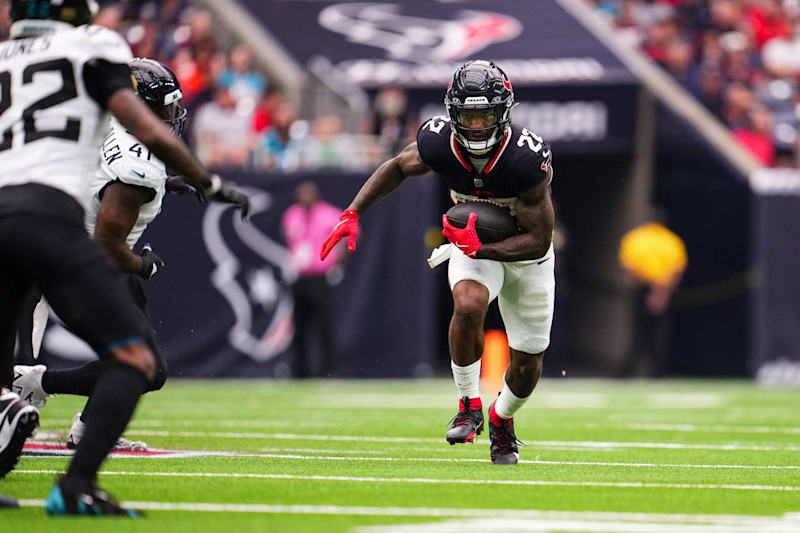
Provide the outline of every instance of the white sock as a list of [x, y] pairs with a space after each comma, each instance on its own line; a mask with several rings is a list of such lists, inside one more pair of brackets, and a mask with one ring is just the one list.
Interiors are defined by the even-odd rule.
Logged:
[[501, 393], [495, 402], [494, 407], [495, 412], [500, 418], [507, 419], [512, 418], [517, 411], [523, 406], [530, 396], [523, 398], [517, 397], [510, 389], [504, 378], [504, 387]]
[[470, 398], [480, 398], [479, 386], [480, 380], [481, 359], [467, 366], [459, 366], [451, 361], [451, 367], [455, 383], [458, 390], [459, 398], [467, 397]]

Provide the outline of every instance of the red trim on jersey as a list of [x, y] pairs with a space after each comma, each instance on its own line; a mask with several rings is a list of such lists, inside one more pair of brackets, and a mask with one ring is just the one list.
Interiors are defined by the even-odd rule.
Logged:
[[509, 128], [506, 133], [503, 143], [504, 143], [498, 152], [486, 166], [483, 171], [484, 174], [488, 174], [493, 168], [506, 148], [509, 143], [511, 136], [511, 129]]
[[451, 133], [451, 149], [454, 154], [462, 165], [466, 170], [471, 172], [473, 169], [462, 155], [458, 149], [457, 144], [456, 138], [454, 133]]

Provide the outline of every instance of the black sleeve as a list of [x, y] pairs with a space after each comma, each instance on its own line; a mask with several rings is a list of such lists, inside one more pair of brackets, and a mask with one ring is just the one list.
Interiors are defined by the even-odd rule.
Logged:
[[146, 203], [150, 202], [154, 199], [156, 195], [156, 191], [150, 187], [138, 186], [125, 183], [118, 179], [116, 179], [105, 184], [98, 193], [98, 198], [101, 202], [105, 191], [110, 185], [118, 183], [124, 186], [131, 187], [135, 188], [143, 192], [148, 198]]
[[131, 74], [130, 67], [126, 64], [111, 63], [100, 59], [96, 59], [84, 64], [83, 75], [84, 84], [89, 94], [99, 105], [105, 109], [108, 99], [118, 90], [124, 88], [132, 88]]

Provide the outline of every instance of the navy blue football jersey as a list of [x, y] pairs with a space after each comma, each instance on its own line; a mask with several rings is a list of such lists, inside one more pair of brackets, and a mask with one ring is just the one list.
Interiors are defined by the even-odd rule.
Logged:
[[467, 151], [460, 146], [452, 132], [449, 118], [439, 116], [426, 121], [419, 129], [417, 135], [418, 152], [426, 166], [442, 176], [450, 190], [454, 202], [477, 200], [490, 200], [510, 208], [513, 214], [517, 196], [523, 192], [536, 187], [548, 179], [552, 157], [550, 143], [525, 128], [512, 124], [502, 141], [488, 154], [488, 161], [481, 171], [474, 167]]

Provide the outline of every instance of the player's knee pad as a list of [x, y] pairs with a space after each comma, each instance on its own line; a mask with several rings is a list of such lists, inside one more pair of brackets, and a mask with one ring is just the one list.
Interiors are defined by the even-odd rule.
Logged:
[[157, 361], [149, 345], [145, 343], [138, 342], [133, 344], [115, 349], [112, 353], [113, 360], [119, 363], [130, 366], [137, 369], [147, 378], [148, 382], [152, 381], [156, 375], [157, 367]]
[[509, 347], [518, 351], [530, 354], [538, 354], [543, 352], [548, 348], [550, 341], [549, 335], [533, 335], [523, 336], [519, 338], [512, 338], [512, 335], [509, 335]]
[[156, 391], [161, 389], [164, 385], [167, 380], [168, 376], [168, 366], [166, 362], [162, 359], [158, 357], [158, 366], [156, 372], [155, 378], [151, 382], [148, 392]]

